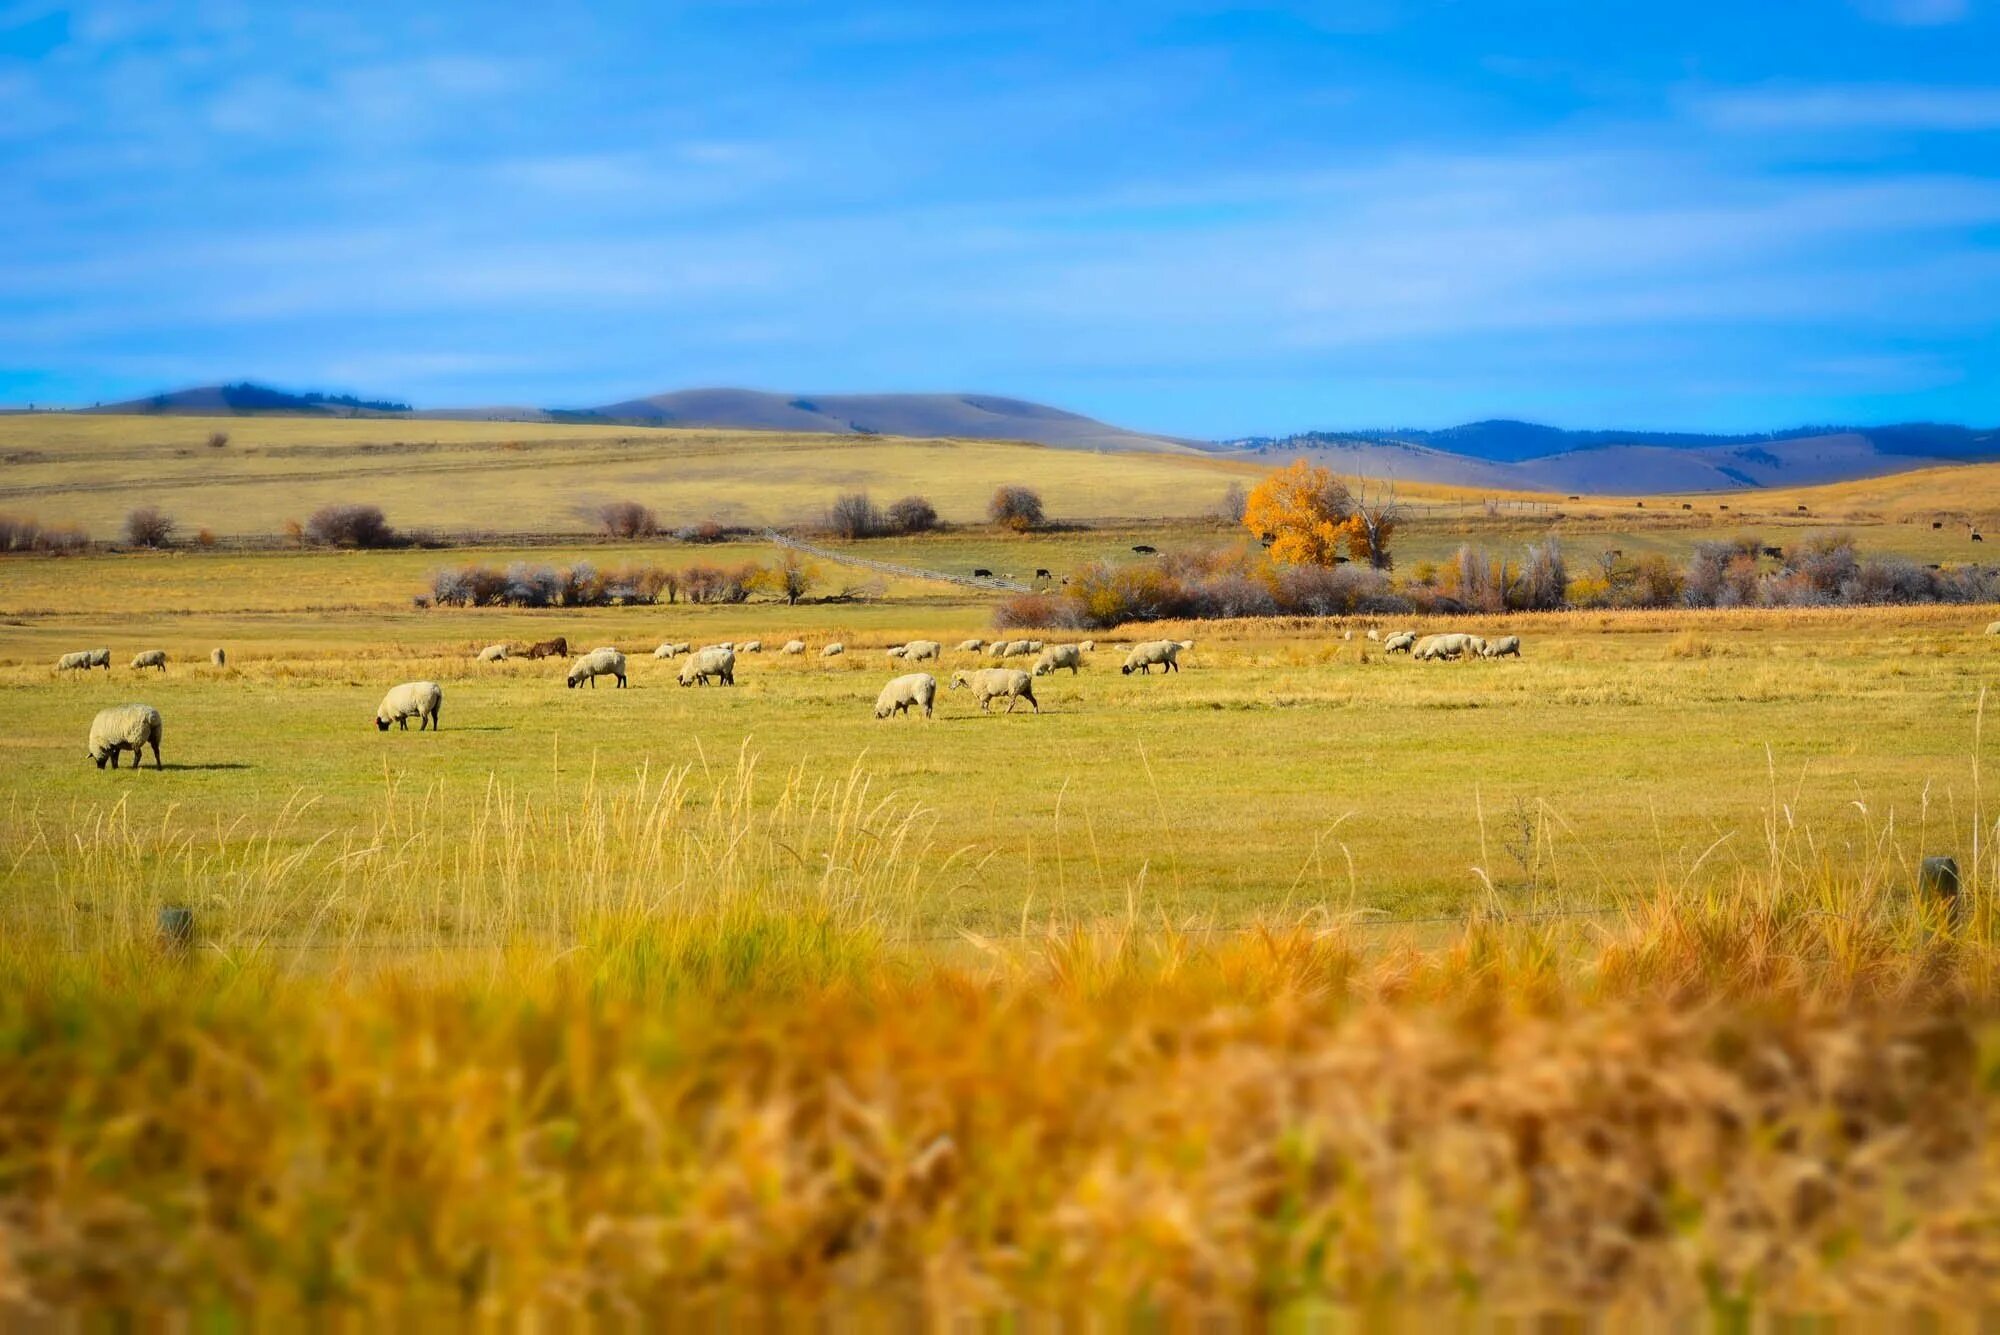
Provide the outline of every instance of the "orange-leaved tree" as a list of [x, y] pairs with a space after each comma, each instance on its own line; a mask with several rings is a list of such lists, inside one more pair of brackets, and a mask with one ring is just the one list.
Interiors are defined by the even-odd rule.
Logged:
[[1339, 559], [1353, 537], [1353, 500], [1348, 488], [1329, 470], [1302, 459], [1271, 475], [1248, 494], [1243, 521], [1247, 529], [1267, 546], [1273, 561], [1290, 564], [1331, 566]]

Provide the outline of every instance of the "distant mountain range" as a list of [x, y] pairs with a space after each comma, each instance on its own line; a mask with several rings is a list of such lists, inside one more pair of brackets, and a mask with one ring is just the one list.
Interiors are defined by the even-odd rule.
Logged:
[[1018, 440], [1071, 449], [1206, 454], [1250, 459], [1306, 455], [1345, 472], [1390, 479], [1525, 490], [1604, 494], [1663, 493], [1817, 484], [1934, 466], [2000, 459], [2000, 431], [1924, 423], [1871, 427], [1827, 425], [1748, 435], [1562, 429], [1519, 421], [1489, 420], [1439, 430], [1409, 429], [1319, 432], [1207, 442], [1135, 432], [1064, 410], [1013, 398], [974, 394], [854, 394], [799, 396], [731, 388], [691, 389], [584, 408], [496, 407], [416, 410], [395, 401], [287, 391], [240, 383], [188, 389], [91, 409], [103, 413], [198, 415], [272, 414], [676, 426], [814, 433]]

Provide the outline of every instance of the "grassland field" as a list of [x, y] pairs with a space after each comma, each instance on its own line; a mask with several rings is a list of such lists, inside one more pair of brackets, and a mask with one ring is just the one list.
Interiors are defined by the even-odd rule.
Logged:
[[[936, 719], [871, 717], [896, 642], [991, 637], [999, 592], [924, 575], [1014, 574], [1238, 539], [1207, 512], [1231, 468], [1008, 446], [441, 423], [0, 417], [0, 509], [108, 529], [147, 500], [251, 542], [194, 550], [0, 558], [0, 1323], [146, 1310], [183, 1324], [301, 1323], [330, 1312], [399, 1322], [1084, 1320], [1335, 1325], [1551, 1313], [1609, 1324], [1748, 1327], [1770, 1315], [1947, 1311], [2000, 1302], [1999, 826], [1991, 793], [2000, 646], [1981, 607], [1585, 612], [1393, 621], [1523, 637], [1521, 659], [1417, 664], [1366, 639], [1389, 618], [1279, 619], [1119, 628], [1079, 672], [1037, 680], [1041, 711], [982, 716], [963, 692], [941, 692]], [[1465, 541], [1504, 556], [1554, 530], [1578, 565], [1602, 547], [1673, 552], [1750, 527], [1775, 545], [1838, 524], [1868, 551], [1968, 560], [1964, 518], [2000, 501], [1999, 472], [1976, 468], [1786, 495], [1676, 501], [1481, 496], [1415, 488], [1398, 562], [1440, 560]], [[929, 494], [956, 524], [940, 534], [829, 545], [811, 601], [537, 610], [417, 607], [443, 565], [768, 563], [774, 545], [590, 539], [588, 506], [629, 493], [675, 519], [786, 520], [851, 486]], [[321, 498], [380, 502], [398, 525], [525, 539], [364, 553], [276, 550], [259, 542]], [[163, 713], [165, 769], [98, 771], [83, 752], [97, 710], [136, 699]], [[565, 660], [475, 662], [478, 646], [558, 636], [627, 651], [631, 686], [564, 689]], [[753, 639], [732, 687], [680, 687], [656, 643]], [[973, 522], [993, 482], [1040, 483], [1060, 526], [1018, 537]], [[372, 715], [390, 685], [422, 677], [444, 685], [442, 729], [378, 732]], [[1121, 676], [1121, 644], [1164, 634], [1195, 641], [1178, 675]], [[1963, 917], [1914, 892], [1919, 859], [1945, 853], [1964, 869]], [[198, 950], [159, 942], [163, 907], [192, 908]], [[56, 674], [58, 653], [103, 645], [111, 670]], [[169, 652], [164, 675], [125, 666], [146, 648]], [[991, 662], [948, 651], [937, 673]]]

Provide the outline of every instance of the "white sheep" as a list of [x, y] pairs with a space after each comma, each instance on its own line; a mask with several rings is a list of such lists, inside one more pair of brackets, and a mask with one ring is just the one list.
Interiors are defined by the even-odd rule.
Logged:
[[1365, 638], [1370, 641], [1380, 642], [1381, 637], [1379, 631], [1374, 628], [1368, 628], [1365, 633]]
[[782, 646], [781, 653], [791, 655], [799, 655], [805, 653], [807, 647], [802, 640], [792, 639]]
[[2000, 635], [2000, 621], [1995, 621], [1988, 624], [1984, 633], [1987, 635]]
[[713, 676], [724, 686], [734, 685], [735, 654], [734, 649], [718, 645], [705, 648], [689, 656], [680, 669], [679, 682], [683, 687], [695, 684], [706, 686]]
[[939, 642], [927, 640], [913, 640], [902, 646], [901, 658], [906, 662], [934, 661], [941, 658], [942, 646]]
[[1167, 640], [1143, 642], [1134, 646], [1121, 667], [1121, 674], [1128, 675], [1136, 671], [1144, 675], [1150, 675], [1150, 667], [1160, 664], [1166, 671], [1179, 672], [1178, 656], [1182, 651], [1186, 642]]
[[954, 672], [951, 681], [951, 689], [970, 689], [983, 712], [989, 712], [990, 700], [1004, 696], [1010, 698], [1006, 713], [1011, 713], [1019, 700], [1026, 700], [1039, 714], [1039, 706], [1034, 696], [1030, 674], [1016, 669], [989, 668]]
[[1013, 640], [1006, 643], [1002, 657], [1026, 656], [1036, 651], [1030, 647], [1031, 642], [1026, 640]]
[[823, 659], [835, 657], [844, 653], [844, 643], [835, 642], [827, 645], [823, 648], [820, 655]]
[[1480, 652], [1483, 657], [1494, 658], [1507, 656], [1520, 657], [1520, 641], [1518, 636], [1509, 635], [1483, 641]]
[[87, 755], [100, 768], [119, 769], [119, 754], [129, 748], [134, 754], [134, 769], [143, 767], [143, 747], [150, 745], [154, 753], [156, 770], [163, 769], [160, 753], [163, 723], [157, 710], [145, 704], [128, 704], [104, 709], [95, 716], [88, 735]]
[[1182, 640], [1177, 642], [1181, 651], [1186, 652], [1192, 652], [1195, 643], [1192, 639]]
[[93, 667], [102, 667], [109, 668], [109, 650], [89, 650], [66, 653], [60, 656], [56, 665], [56, 671], [88, 670]]
[[762, 651], [763, 647], [760, 639], [754, 639], [743, 642], [738, 648], [738, 652], [749, 653], [757, 653]]
[[212, 665], [219, 668], [226, 665], [226, 655], [224, 649], [219, 646], [211, 650], [210, 660]]
[[676, 657], [679, 653], [684, 652], [679, 644], [669, 641], [665, 641], [658, 645], [654, 652], [654, 658], [662, 660], [670, 660]]
[[393, 722], [406, 731], [408, 717], [417, 716], [420, 720], [419, 731], [439, 729], [442, 697], [441, 685], [433, 681], [414, 681], [394, 687], [385, 695], [376, 712], [375, 721], [379, 731], [387, 731]]
[[1005, 640], [996, 640], [986, 647], [985, 653], [988, 657], [998, 659], [1006, 656], [1010, 642]]
[[1416, 644], [1413, 653], [1414, 659], [1432, 661], [1457, 659], [1476, 649], [1474, 642], [1476, 637], [1463, 633], [1435, 634], [1425, 637]]
[[889, 647], [886, 651], [887, 656], [893, 659], [901, 659], [905, 652], [905, 646], [900, 644]]
[[1032, 669], [1033, 675], [1038, 676], [1050, 675], [1056, 670], [1067, 666], [1075, 676], [1079, 671], [1083, 660], [1080, 645], [1050, 645], [1042, 651]]
[[1079, 644], [1078, 648], [1084, 653], [1091, 653], [1095, 651], [1096, 647], [1094, 640], [1090, 639], [1086, 639]]
[[1385, 653], [1411, 652], [1416, 644], [1418, 637], [1415, 631], [1399, 631], [1389, 635], [1382, 641]]
[[166, 668], [167, 652], [161, 648], [142, 651], [135, 655], [130, 664], [131, 669], [157, 668], [164, 674]]
[[937, 686], [935, 677], [927, 673], [913, 673], [896, 677], [886, 684], [878, 695], [875, 707], [875, 719], [886, 719], [898, 714], [920, 708], [926, 718], [932, 718]]
[[736, 647], [734, 642], [725, 641], [709, 647], [716, 648], [726, 649], [733, 652]]
[[980, 651], [985, 645], [985, 641], [980, 638], [970, 638], [961, 642], [957, 647], [957, 652], [967, 653]]
[[497, 662], [506, 660], [509, 652], [508, 644], [502, 643], [496, 643], [485, 647], [478, 652], [477, 661], [482, 662]]
[[596, 677], [610, 675], [616, 679], [619, 688], [627, 687], [626, 660], [623, 653], [614, 648], [606, 647], [590, 651], [574, 661], [566, 676], [566, 688], [576, 688], [587, 680], [594, 690]]

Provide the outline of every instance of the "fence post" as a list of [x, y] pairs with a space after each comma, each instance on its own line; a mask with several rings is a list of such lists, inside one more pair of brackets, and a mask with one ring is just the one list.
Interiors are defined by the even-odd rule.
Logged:
[[1948, 856], [1925, 857], [1920, 866], [1918, 889], [1919, 897], [1940, 901], [1945, 910], [1947, 920], [1954, 929], [1962, 924], [1964, 913], [1959, 868], [1955, 858]]
[[158, 944], [163, 953], [178, 956], [187, 955], [192, 949], [195, 938], [194, 914], [190, 908], [182, 906], [169, 906], [160, 908], [157, 917]]

